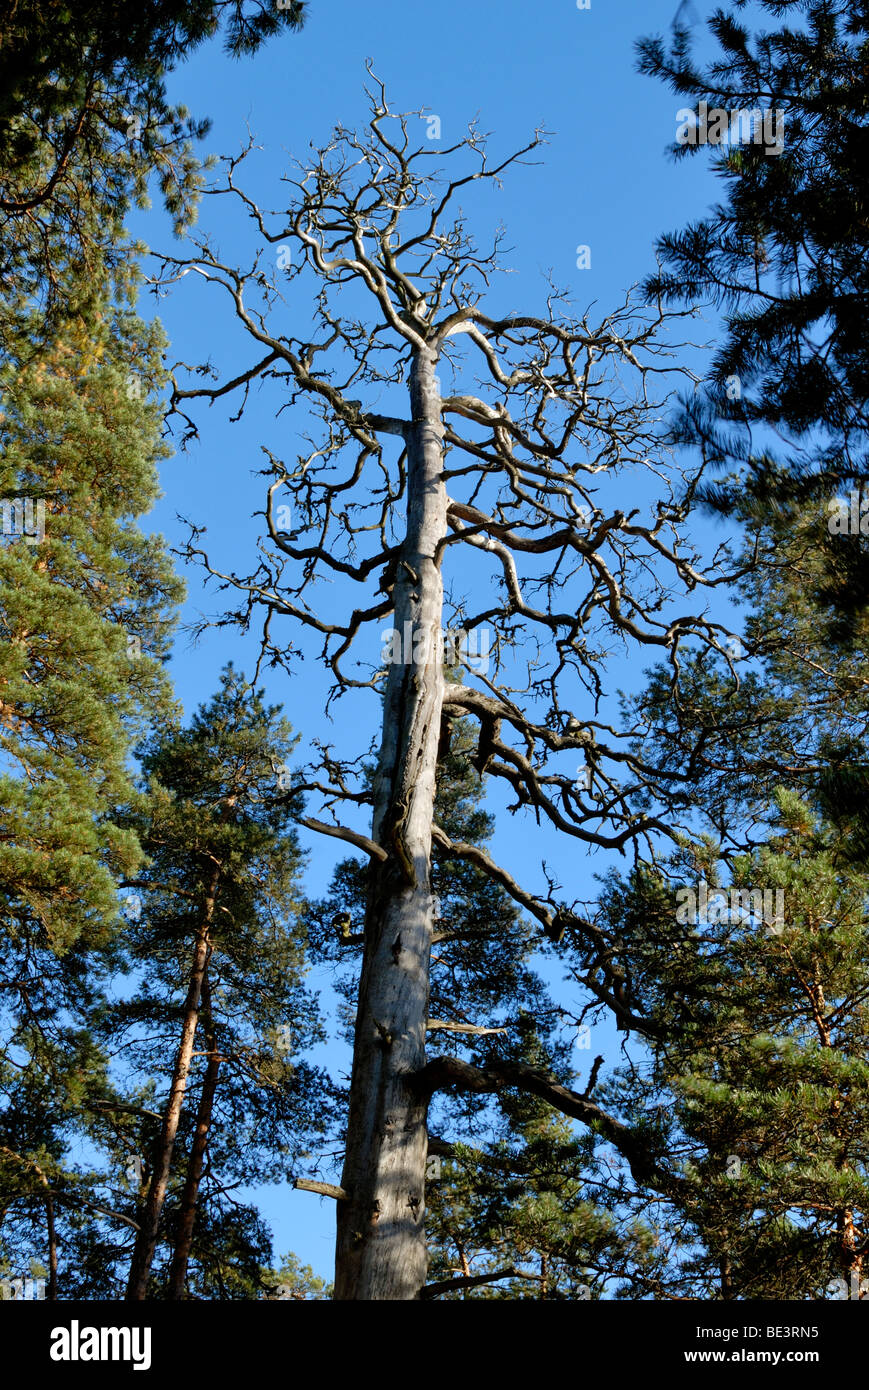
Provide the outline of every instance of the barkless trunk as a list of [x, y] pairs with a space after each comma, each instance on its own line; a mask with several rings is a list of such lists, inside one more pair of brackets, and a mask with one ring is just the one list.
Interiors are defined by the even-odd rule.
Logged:
[[418, 1298], [425, 1280], [424, 1185], [427, 1150], [426, 1103], [408, 1081], [424, 1065], [432, 917], [430, 882], [431, 831], [443, 687], [441, 623], [443, 595], [439, 546], [446, 533], [446, 493], [442, 473], [442, 431], [434, 352], [418, 350], [414, 355], [410, 383], [412, 423], [407, 432], [407, 530], [400, 552], [393, 592], [396, 641], [387, 677], [382, 738], [375, 788], [373, 839], [389, 852], [388, 861], [372, 865], [357, 1013], [345, 1163], [341, 1183], [348, 1199], [338, 1202], [335, 1298], [341, 1300], [410, 1300]]

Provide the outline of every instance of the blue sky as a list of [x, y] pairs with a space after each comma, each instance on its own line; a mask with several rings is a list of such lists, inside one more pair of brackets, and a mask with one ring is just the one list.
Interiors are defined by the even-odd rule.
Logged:
[[[668, 30], [678, 0], [594, 0], [582, 11], [573, 0], [546, 0], [536, 7], [514, 0], [480, 6], [444, 0], [436, 5], [383, 0], [376, 7], [312, 0], [303, 32], [283, 35], [254, 58], [233, 63], [212, 43], [172, 75], [169, 94], [214, 123], [202, 152], [234, 153], [250, 129], [262, 149], [255, 166], [256, 185], [265, 202], [280, 206], [280, 177], [291, 155], [303, 157], [310, 143], [325, 144], [336, 121], [351, 127], [367, 119], [363, 89], [369, 57], [395, 110], [425, 108], [440, 118], [442, 145], [458, 140], [475, 116], [499, 153], [523, 145], [537, 124], [551, 132], [535, 166], [514, 168], [480, 214], [506, 225], [511, 303], [533, 312], [541, 307], [544, 273], [573, 288], [578, 308], [596, 301], [602, 313], [654, 267], [654, 238], [700, 215], [717, 194], [707, 152], [676, 165], [669, 156], [682, 100], [635, 71], [633, 44], [643, 34]], [[229, 424], [232, 406], [197, 407], [201, 440], [162, 466], [164, 497], [147, 521], [176, 545], [187, 535], [176, 513], [207, 529], [208, 547], [220, 569], [250, 567], [260, 525], [250, 515], [263, 505], [261, 485], [251, 474], [262, 465], [261, 446], [291, 448], [293, 416], [275, 417], [276, 399], [255, 394], [241, 423]], [[195, 362], [209, 357], [227, 373], [248, 356], [230, 326], [224, 303], [182, 282], [161, 301], [158, 312], [170, 339], [169, 358]], [[293, 679], [272, 673], [266, 687], [304, 736], [326, 736], [340, 748], [355, 752], [376, 733], [377, 709], [373, 701], [342, 710], [331, 730], [324, 723], [322, 681], [309, 664]], [[334, 1212], [328, 1200], [273, 1188], [256, 1195], [275, 1232], [276, 1253], [291, 1248], [321, 1274], [331, 1275]], [[176, 690], [188, 714], [216, 690], [220, 670], [230, 658], [250, 675], [256, 655], [256, 634], [245, 640], [223, 627], [207, 631], [195, 647], [179, 635], [172, 664]], [[563, 850], [545, 837], [531, 847], [521, 821], [501, 816], [494, 845], [496, 858], [523, 869], [532, 887], [541, 887], [540, 859], [560, 865], [575, 897], [593, 895], [593, 876], [612, 862], [572, 845]], [[207, 200], [201, 223], [227, 256], [245, 245], [217, 200]], [[178, 251], [156, 197], [154, 211], [133, 218], [132, 229], [156, 250]], [[341, 849], [310, 836], [309, 892], [322, 892]], [[219, 610], [220, 596], [202, 591], [197, 572], [187, 569], [187, 621]], [[617, 659], [611, 685], [638, 689], [649, 657]], [[591, 269], [575, 268], [580, 244], [591, 248]], [[603, 1029], [592, 1045], [615, 1047], [615, 1034]], [[706, 358], [697, 351], [686, 358], [701, 376]], [[346, 1071], [348, 1057], [336, 1044], [328, 1053]], [[551, 957], [543, 973], [557, 983], [561, 973]], [[695, 329], [696, 338], [712, 336], [712, 321]], [[709, 541], [722, 539], [716, 527], [704, 524]], [[695, 12], [704, 16], [712, 6], [697, 0]], [[154, 301], [143, 297], [140, 308], [150, 314]]]

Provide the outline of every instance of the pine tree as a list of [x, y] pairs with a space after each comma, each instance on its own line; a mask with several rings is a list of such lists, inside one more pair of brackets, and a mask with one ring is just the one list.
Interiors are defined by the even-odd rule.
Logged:
[[[780, 133], [777, 143], [736, 137], [720, 147], [716, 165], [726, 196], [710, 213], [658, 242], [660, 269], [645, 286], [652, 297], [692, 304], [711, 300], [723, 312], [725, 335], [708, 377], [707, 389], [688, 401], [676, 437], [701, 445], [708, 460], [732, 471], [721, 485], [704, 484], [697, 494], [715, 508], [767, 518], [778, 509], [797, 510], [812, 498], [825, 502], [867, 479], [867, 390], [869, 367], [864, 328], [869, 300], [867, 197], [869, 70], [869, 14], [865, 4], [844, 0], [763, 0], [749, 22], [744, 0], [716, 10], [707, 23], [718, 53], [706, 64], [693, 57], [690, 30], [678, 27], [669, 51], [660, 37], [640, 43], [640, 69], [666, 82], [676, 94], [707, 103], [709, 123], [698, 117], [675, 150], [680, 158], [706, 151], [714, 113], [758, 113]], [[847, 638], [854, 615], [868, 604], [864, 536], [843, 544], [819, 518], [815, 543], [828, 548], [827, 601], [834, 617], [833, 635]], [[768, 14], [779, 24], [768, 30], [756, 27]]]
[[303, 1265], [295, 1254], [289, 1252], [282, 1257], [279, 1265], [265, 1276], [272, 1283], [267, 1296], [283, 1300], [302, 1301], [324, 1301], [331, 1298], [331, 1286], [313, 1272], [309, 1265]]
[[824, 559], [812, 539], [817, 505], [796, 516], [779, 514], [746, 540], [747, 555], [768, 551], [776, 560], [749, 570], [744, 585], [746, 643], [755, 663], [747, 671], [734, 659], [686, 661], [677, 687], [658, 669], [632, 708], [645, 750], [664, 775], [679, 767], [667, 811], [686, 826], [676, 857], [610, 883], [603, 901], [605, 939], [622, 939], [640, 1036], [650, 1063], [615, 1082], [611, 1101], [634, 1127], [656, 1108], [662, 1220], [676, 1249], [660, 1288], [683, 1297], [824, 1298], [831, 1288], [861, 1289], [866, 1198], [866, 992], [869, 970], [866, 948], [867, 853], [856, 789], [866, 781], [864, 615], [854, 654], [827, 647], [814, 596]]
[[[129, 817], [149, 858], [144, 871], [126, 883], [142, 906], [128, 928], [127, 949], [137, 989], [108, 1005], [100, 1026], [116, 1048], [123, 1037], [126, 1065], [154, 1076], [161, 1123], [139, 1128], [146, 1169], [138, 1207], [139, 1227], [128, 1282], [128, 1298], [140, 1299], [165, 1285], [169, 1297], [184, 1297], [191, 1255], [198, 1263], [195, 1287], [207, 1286], [231, 1214], [220, 1210], [220, 1195], [235, 1184], [286, 1178], [308, 1133], [326, 1124], [329, 1090], [323, 1077], [300, 1059], [305, 1047], [319, 1035], [315, 1006], [302, 984], [304, 941], [296, 925], [302, 857], [292, 823], [300, 809], [287, 764], [294, 743], [288, 722], [229, 666], [213, 699], [196, 713], [188, 729], [175, 728], [153, 735], [141, 750], [143, 794]], [[151, 1272], [157, 1247], [169, 1243], [169, 1274]], [[185, 1165], [178, 1147], [179, 1138], [189, 1146]], [[206, 1155], [212, 1182], [202, 1186]], [[255, 1270], [262, 1252], [244, 1257]], [[203, 1193], [213, 1206], [202, 1220]]]
[[132, 203], [147, 207], [149, 180], [156, 177], [165, 204], [179, 229], [192, 221], [203, 182], [201, 161], [193, 153], [192, 140], [206, 135], [210, 121], [193, 119], [183, 105], [170, 106], [166, 93], [166, 75], [226, 23], [225, 48], [234, 58], [253, 53], [270, 37], [288, 28], [298, 29], [304, 21], [305, 0], [270, 7], [238, 0], [170, 0], [123, 8], [104, 0], [76, 0], [75, 4], [45, 6], [37, 0], [20, 0], [0, 7], [0, 208], [4, 234], [0, 270], [0, 346], [10, 351], [9, 323], [27, 300], [40, 306], [44, 332], [49, 340], [67, 314], [91, 315], [94, 304], [91, 288], [108, 268], [127, 275], [131, 250], [124, 237], [124, 219]]
[[[734, 858], [728, 880], [717, 878], [717, 848], [708, 841], [687, 845], [670, 869], [686, 881], [681, 891], [655, 874], [645, 885], [611, 878], [605, 908], [629, 937], [632, 974], [639, 1006], [659, 1037], [649, 1040], [650, 1067], [614, 1083], [626, 1117], [634, 1122], [652, 1102], [664, 1106], [660, 1143], [673, 1175], [661, 1223], [679, 1234], [679, 1258], [673, 1260], [663, 1287], [698, 1298], [823, 1299], [831, 1286], [859, 1287], [864, 1274], [865, 1218], [869, 1196], [869, 1150], [865, 1139], [869, 1101], [866, 904], [869, 875], [847, 863], [839, 836], [794, 794], [781, 791], [775, 831], [752, 855]], [[781, 915], [761, 910], [761, 891], [784, 905]]]
[[147, 391], [161, 381], [162, 334], [126, 310], [106, 308], [103, 323], [96, 328], [90, 362], [83, 362], [63, 339], [27, 366], [2, 371], [0, 494], [3, 498], [4, 534], [0, 558], [0, 739], [7, 770], [0, 782], [7, 829], [0, 857], [8, 915], [35, 923], [53, 945], [64, 946], [118, 913], [110, 867], [130, 866], [136, 841], [110, 824], [105, 815], [130, 787], [125, 762], [129, 741], [173, 707], [163, 667], [174, 610], [183, 592], [159, 537], [143, 535], [134, 522], [158, 497], [155, 463], [168, 452], [159, 437], [160, 413]]
[[155, 463], [167, 453], [160, 437], [161, 414], [150, 393], [162, 384], [162, 334], [106, 295], [83, 353], [70, 330], [40, 348], [24, 333], [14, 360], [0, 367], [0, 490], [4, 532], [0, 546], [0, 803], [0, 964], [4, 1070], [12, 1069], [3, 1118], [2, 1198], [21, 1246], [41, 1249], [49, 1206], [53, 1209], [50, 1242], [56, 1255], [59, 1231], [93, 1210], [95, 1175], [70, 1158], [75, 1138], [97, 1138], [87, 1100], [109, 1089], [106, 1060], [87, 1033], [106, 976], [117, 963], [118, 879], [135, 872], [143, 857], [134, 833], [113, 820], [114, 809], [132, 790], [128, 762], [132, 742], [155, 721], [171, 717], [174, 704], [164, 669], [175, 608], [183, 593], [159, 536], [146, 536], [135, 523], [158, 496]]
[[118, 1252], [117, 1229], [126, 1222], [99, 1162], [81, 1162], [82, 1147], [128, 1161], [113, 1123], [125, 1101], [110, 1078], [109, 1056], [90, 1035], [108, 976], [120, 967], [117, 881], [137, 873], [143, 857], [132, 826], [119, 826], [113, 810], [130, 796], [128, 757], [132, 742], [157, 721], [172, 721], [173, 703], [164, 671], [174, 607], [182, 594], [159, 537], [144, 537], [134, 522], [157, 498], [155, 462], [167, 456], [155, 394], [164, 384], [162, 333], [131, 311], [138, 272], [123, 220], [133, 200], [143, 206], [152, 174], [178, 227], [190, 224], [203, 177], [189, 142], [208, 128], [166, 102], [165, 77], [170, 68], [228, 17], [227, 50], [252, 53], [265, 37], [302, 21], [302, 4], [270, 10], [219, 1], [215, 4], [157, 4], [129, 13], [99, 2], [60, 8], [18, 3], [0, 13], [0, 210], [4, 231], [0, 270], [0, 510], [0, 735], [4, 828], [0, 843], [0, 973], [3, 985], [3, 1074], [6, 1100], [0, 1120], [0, 1208], [4, 1242], [18, 1259], [47, 1244], [48, 1289], [104, 1296]]
[[[609, 1154], [591, 1131], [577, 1136], [568, 1122], [552, 1113], [551, 1107], [524, 1094], [502, 1097], [503, 1119], [497, 1136], [479, 1146], [436, 1143], [436, 1152], [444, 1154], [441, 1177], [427, 1192], [430, 1265], [427, 1298], [588, 1301], [648, 1286], [655, 1263], [655, 1234], [641, 1214], [625, 1213], [612, 1190]], [[528, 1026], [518, 1057], [524, 1064], [552, 1070], [552, 1060]]]

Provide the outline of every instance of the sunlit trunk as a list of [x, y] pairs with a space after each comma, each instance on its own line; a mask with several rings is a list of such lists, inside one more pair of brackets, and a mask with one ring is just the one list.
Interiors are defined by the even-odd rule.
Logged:
[[443, 687], [441, 632], [443, 594], [438, 546], [446, 533], [446, 494], [442, 471], [440, 402], [431, 354], [416, 353], [409, 381], [413, 423], [407, 435], [407, 528], [393, 589], [395, 644], [385, 692], [383, 732], [375, 790], [373, 838], [389, 852], [388, 862], [373, 864], [358, 1003], [346, 1151], [342, 1185], [348, 1199], [339, 1202], [335, 1298], [342, 1300], [413, 1300], [425, 1282], [424, 1186], [427, 1151], [426, 1104], [407, 1082], [424, 1064], [432, 919], [430, 884], [431, 831]]

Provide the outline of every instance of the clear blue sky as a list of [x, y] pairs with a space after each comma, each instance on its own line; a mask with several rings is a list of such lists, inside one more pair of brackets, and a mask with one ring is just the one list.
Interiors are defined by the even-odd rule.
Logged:
[[[716, 194], [707, 154], [674, 165], [669, 155], [681, 100], [635, 71], [633, 45], [639, 35], [668, 29], [679, 0], [593, 0], [589, 10], [579, 10], [574, 0], [503, 0], [498, 4], [385, 0], [374, 6], [350, 5], [344, 0], [311, 0], [305, 30], [280, 37], [254, 58], [231, 63], [214, 43], [173, 74], [169, 91], [197, 116], [210, 115], [214, 122], [204, 152], [233, 153], [250, 129], [263, 149], [256, 180], [267, 201], [279, 206], [279, 179], [290, 153], [303, 156], [310, 142], [325, 143], [336, 121], [351, 126], [367, 119], [363, 93], [366, 59], [371, 57], [395, 110], [426, 107], [441, 118], [444, 145], [459, 138], [475, 115], [499, 152], [519, 147], [540, 122], [552, 133], [537, 166], [512, 170], [490, 208], [507, 226], [512, 302], [533, 311], [540, 306], [543, 272], [573, 286], [578, 306], [614, 307], [626, 290], [652, 268], [655, 237], [699, 215]], [[262, 505], [261, 485], [251, 474], [261, 466], [260, 444], [288, 451], [289, 418], [274, 419], [274, 400], [255, 396], [242, 424], [230, 425], [225, 405], [198, 409], [202, 442], [163, 465], [164, 498], [147, 521], [177, 544], [186, 533], [175, 513], [208, 528], [207, 543], [220, 569], [249, 566], [259, 528], [250, 515]], [[162, 301], [158, 311], [171, 340], [169, 358], [233, 367], [239, 345], [219, 299], [190, 292], [188, 280]], [[291, 1248], [326, 1276], [332, 1271], [333, 1208], [312, 1195], [271, 1189], [257, 1196], [275, 1231], [276, 1253]], [[226, 628], [208, 632], [194, 649], [179, 636], [171, 669], [187, 713], [215, 691], [220, 670], [230, 657], [250, 675], [255, 657], [255, 634], [246, 642]], [[575, 896], [592, 896], [594, 875], [609, 863], [568, 845], [566, 854], [545, 838], [532, 847], [519, 819], [500, 818], [494, 852], [540, 887], [539, 860], [561, 866]], [[267, 689], [305, 736], [325, 735], [322, 682], [309, 665], [294, 679], [271, 675]], [[376, 706], [370, 701], [343, 715], [327, 737], [353, 753], [375, 732]], [[308, 891], [322, 891], [340, 851], [312, 835]], [[156, 249], [176, 249], [155, 197], [155, 211], [134, 218], [133, 230]], [[219, 610], [220, 596], [202, 593], [197, 572], [189, 570], [187, 619]], [[227, 254], [237, 246], [213, 199], [201, 220]], [[621, 686], [641, 684], [642, 668], [619, 663], [612, 680]], [[577, 245], [591, 247], [591, 269], [575, 269]], [[711, 10], [708, 0], [694, 0], [700, 18]], [[328, 1054], [346, 1067], [346, 1054], [335, 1046]], [[577, 1054], [577, 1066], [587, 1066], [588, 1053]], [[150, 314], [153, 301], [143, 298], [140, 308]], [[614, 1041], [608, 1031], [592, 1045]], [[691, 362], [702, 375], [703, 358]], [[546, 976], [558, 981], [557, 965]]]

